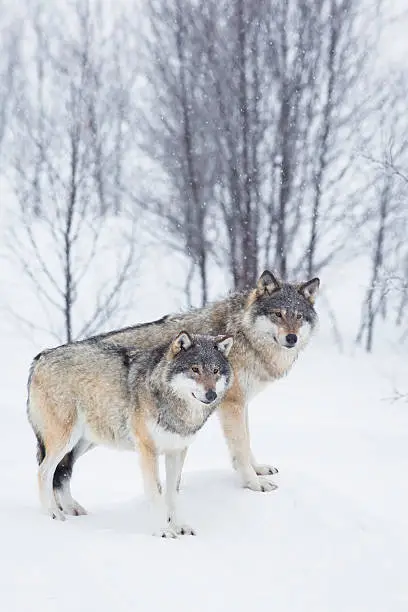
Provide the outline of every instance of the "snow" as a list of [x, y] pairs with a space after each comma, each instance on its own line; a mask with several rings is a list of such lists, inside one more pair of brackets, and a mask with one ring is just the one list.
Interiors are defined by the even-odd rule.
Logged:
[[230, 465], [217, 419], [213, 417], [191, 448], [186, 464], [180, 501], [184, 517], [197, 531], [197, 536], [170, 541], [152, 537], [152, 518], [143, 491], [136, 454], [97, 449], [79, 460], [73, 479], [73, 494], [90, 512], [89, 516], [70, 518], [64, 523], [53, 522], [41, 512], [37, 495], [34, 437], [25, 418], [25, 380], [32, 353], [24, 342], [4, 333], [1, 378], [3, 401], [0, 424], [3, 435], [0, 459], [0, 530], [1, 552], [0, 590], [3, 610], [8, 612], [93, 610], [102, 611], [121, 610], [235, 611], [314, 612], [400, 612], [408, 610], [408, 582], [405, 574], [408, 558], [407, 472], [408, 403], [388, 401], [395, 387], [407, 388], [407, 364], [395, 354], [341, 356], [323, 332], [303, 354], [287, 378], [266, 388], [252, 403], [250, 411], [252, 442], [257, 459], [278, 466], [277, 491], [263, 494], [241, 489]]
[[[186, 462], [181, 497], [183, 519], [197, 530], [197, 536], [170, 541], [153, 537], [152, 515], [142, 491], [137, 454], [97, 449], [79, 460], [73, 476], [73, 494], [90, 512], [89, 516], [70, 518], [64, 523], [53, 522], [41, 512], [37, 492], [34, 436], [27, 422], [25, 412], [27, 374], [31, 358], [45, 346], [50, 346], [49, 335], [30, 334], [5, 315], [0, 319], [2, 407], [0, 413], [0, 430], [4, 434], [0, 448], [0, 579], [1, 609], [7, 612], [62, 612], [76, 610], [154, 612], [158, 610], [245, 612], [249, 610], [283, 612], [406, 612], [408, 608], [408, 525], [406, 476], [408, 472], [408, 403], [389, 401], [395, 391], [408, 392], [408, 365], [406, 348], [397, 344], [398, 334], [381, 324], [372, 357], [353, 347], [366, 279], [366, 269], [356, 260], [325, 272], [322, 278], [323, 297], [317, 301], [322, 325], [311, 346], [305, 350], [287, 378], [268, 387], [250, 404], [251, 441], [257, 460], [278, 466], [280, 473], [272, 479], [280, 486], [276, 491], [263, 494], [242, 489], [232, 469], [216, 416], [209, 421], [193, 444]], [[137, 278], [135, 307], [124, 324], [152, 319], [183, 306], [181, 263], [172, 258], [162, 257], [159, 276], [147, 264], [143, 275]], [[2, 299], [27, 318], [37, 319], [38, 307], [20, 275], [5, 266], [0, 271]], [[335, 312], [343, 353], [339, 354], [326, 304]], [[226, 292], [222, 276], [214, 277], [213, 297]]]

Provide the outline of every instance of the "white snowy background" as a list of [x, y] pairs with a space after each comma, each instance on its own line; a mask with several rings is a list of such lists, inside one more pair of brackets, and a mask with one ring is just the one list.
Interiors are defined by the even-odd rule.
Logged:
[[[73, 494], [91, 513], [57, 524], [41, 513], [37, 494], [35, 440], [25, 415], [27, 373], [32, 356], [53, 342], [45, 332], [29, 331], [9, 314], [10, 308], [29, 318], [47, 323], [18, 267], [5, 256], [1, 258], [0, 371], [1, 404], [0, 413], [0, 608], [6, 612], [139, 611], [186, 611], [365, 612], [406, 612], [408, 608], [408, 486], [408, 402], [395, 396], [408, 392], [408, 351], [394, 327], [382, 322], [376, 332], [375, 350], [369, 355], [354, 343], [369, 272], [365, 256], [333, 264], [321, 274], [322, 294], [316, 305], [322, 319], [316, 336], [287, 377], [266, 389], [249, 407], [253, 449], [259, 461], [278, 466], [277, 491], [265, 495], [241, 489], [232, 469], [216, 417], [212, 418], [190, 450], [186, 464], [181, 497], [183, 513], [198, 535], [169, 541], [152, 537], [149, 509], [143, 495], [137, 455], [98, 449], [79, 460], [73, 476]], [[184, 286], [185, 262], [142, 234], [139, 238], [143, 258], [133, 288], [134, 304], [123, 320], [124, 325], [149, 320], [185, 306]], [[406, 52], [406, 29], [395, 23], [383, 47], [391, 62], [400, 61]], [[2, 187], [0, 227], [2, 244], [14, 216], [8, 210], [8, 193]], [[210, 297], [220, 296], [229, 289], [222, 275], [214, 273]], [[338, 330], [334, 333], [328, 303], [335, 313]]]

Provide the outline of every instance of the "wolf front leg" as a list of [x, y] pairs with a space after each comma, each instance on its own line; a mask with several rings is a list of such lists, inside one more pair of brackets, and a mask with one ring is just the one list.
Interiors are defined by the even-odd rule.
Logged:
[[165, 496], [166, 512], [166, 528], [162, 530], [162, 537], [174, 537], [180, 535], [195, 535], [195, 531], [188, 525], [183, 523], [179, 518], [177, 509], [178, 485], [180, 481], [185, 455], [185, 450], [165, 453], [166, 482]]
[[240, 475], [243, 486], [255, 491], [269, 492], [277, 488], [278, 486], [263, 477], [258, 475], [252, 464], [252, 456], [250, 447], [249, 434], [247, 426], [246, 407], [243, 402], [227, 400], [226, 402], [222, 403], [218, 410], [219, 416], [234, 467]]
[[[266, 476], [276, 474], [278, 473], [278, 469], [270, 465], [264, 464], [259, 464], [256, 460], [251, 450], [251, 464], [255, 471], [257, 475]], [[248, 439], [248, 443], [250, 447], [250, 444], [249, 417], [248, 412], [248, 403], [245, 406], [245, 421]]]
[[181, 456], [180, 460], [181, 462], [178, 480], [177, 483], [177, 492], [181, 491], [180, 490], [181, 482], [181, 478], [182, 472], [186, 457], [188, 448], [186, 447], [185, 449], [181, 451]]
[[177, 538], [176, 532], [169, 527], [161, 527], [165, 521], [164, 516], [167, 518], [167, 512], [163, 505], [162, 487], [159, 478], [159, 473], [158, 456], [157, 451], [148, 444], [139, 439], [138, 444], [140, 459], [140, 465], [142, 472], [145, 494], [152, 505], [152, 509], [154, 516], [154, 524], [160, 526], [152, 534], [166, 538]]
[[160, 499], [162, 490], [159, 476], [157, 452], [149, 445], [138, 439], [138, 446], [140, 458], [140, 462], [145, 492], [146, 496], [152, 501], [157, 503]]
[[[156, 450], [152, 445], [147, 443], [139, 437], [137, 440], [137, 444], [139, 452], [140, 461], [145, 493], [151, 505], [154, 525], [162, 525], [164, 512], [162, 496], [162, 489], [159, 477], [158, 455]], [[154, 531], [154, 535], [161, 535], [160, 527], [158, 532]]]

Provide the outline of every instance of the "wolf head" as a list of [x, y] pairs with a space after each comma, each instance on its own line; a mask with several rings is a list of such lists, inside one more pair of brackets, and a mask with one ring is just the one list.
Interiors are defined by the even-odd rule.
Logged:
[[167, 372], [167, 379], [176, 395], [188, 401], [194, 400], [206, 404], [212, 404], [221, 401], [225, 394], [232, 384], [232, 369], [227, 358], [233, 343], [233, 338], [228, 336], [192, 335], [184, 331], [179, 333], [170, 346], [169, 355], [169, 364]]
[[257, 283], [257, 287], [251, 293], [248, 301], [246, 317], [254, 334], [264, 340], [269, 339], [283, 349], [304, 348], [317, 321], [317, 315], [313, 305], [321, 282], [316, 278], [301, 284], [295, 284], [285, 283], [279, 280], [270, 271], [264, 271]]

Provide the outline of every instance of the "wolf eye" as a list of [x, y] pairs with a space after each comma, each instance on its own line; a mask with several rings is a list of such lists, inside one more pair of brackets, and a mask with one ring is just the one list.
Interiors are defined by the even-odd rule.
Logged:
[[300, 313], [299, 312], [296, 316], [296, 317], [298, 320], [302, 319], [302, 316], [304, 316]]
[[213, 372], [214, 374], [218, 374], [219, 372], [219, 368], [214, 368]]
[[194, 373], [198, 374], [199, 372], [199, 367], [197, 366], [192, 366], [191, 368]]
[[279, 318], [282, 318], [282, 313], [280, 311], [276, 311], [274, 314]]

